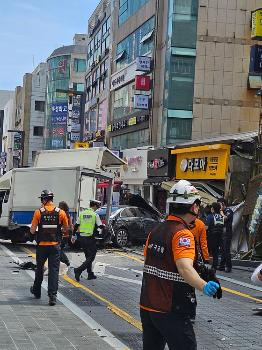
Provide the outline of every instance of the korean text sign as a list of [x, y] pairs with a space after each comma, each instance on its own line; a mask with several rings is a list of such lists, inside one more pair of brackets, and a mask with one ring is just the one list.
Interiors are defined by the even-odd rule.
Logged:
[[221, 180], [226, 178], [228, 169], [230, 150], [230, 146], [225, 144], [216, 144], [212, 145], [200, 146], [195, 147], [180, 149], [172, 150], [171, 153], [176, 155], [176, 179], [210, 179]]

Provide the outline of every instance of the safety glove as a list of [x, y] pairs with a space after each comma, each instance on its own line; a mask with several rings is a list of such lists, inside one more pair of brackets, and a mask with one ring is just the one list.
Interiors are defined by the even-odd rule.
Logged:
[[207, 282], [203, 288], [203, 292], [206, 296], [210, 296], [210, 297], [215, 295], [217, 292], [219, 288], [219, 284], [213, 281], [208, 281], [210, 282]]

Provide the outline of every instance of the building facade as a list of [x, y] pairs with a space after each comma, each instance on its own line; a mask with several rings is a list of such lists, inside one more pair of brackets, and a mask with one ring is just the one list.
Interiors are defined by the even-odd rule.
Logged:
[[24, 125], [23, 130], [25, 131], [24, 148], [24, 161], [27, 166], [32, 166], [36, 154], [39, 150], [43, 149], [43, 132], [44, 128], [45, 106], [46, 80], [47, 63], [40, 63], [32, 73], [32, 78], [31, 82], [32, 86], [31, 91], [31, 95], [30, 112], [25, 116], [29, 118], [24, 120]]
[[74, 141], [80, 141], [81, 127], [83, 123], [82, 103], [83, 103], [82, 97], [84, 92], [86, 68], [87, 46], [87, 34], [76, 34], [74, 38], [74, 44], [69, 46], [64, 46], [57, 49], [51, 54], [47, 60], [47, 78], [46, 101], [44, 137], [44, 149], [51, 149], [68, 148], [72, 147]]
[[84, 131], [83, 140], [88, 141], [95, 140], [97, 135], [104, 135], [107, 124], [109, 105], [109, 88], [110, 68], [111, 46], [111, 1], [107, 0], [102, 0], [93, 13], [88, 22], [88, 39], [87, 62], [86, 87], [85, 118]]
[[[262, 0], [253, 1], [245, 0], [212, 1], [204, 0], [171, 0], [161, 1], [157, 0], [131, 1], [127, 0], [119, 1], [115, 0], [112, 25], [113, 30], [112, 51], [112, 67], [110, 93], [110, 117], [108, 123], [108, 138], [113, 149], [122, 149], [147, 145], [161, 146], [177, 144], [208, 137], [213, 137], [226, 134], [257, 131], [259, 122], [260, 101], [255, 95], [256, 91], [252, 90], [250, 73], [254, 73], [250, 64], [251, 47], [260, 42], [251, 39], [251, 13], [262, 6]], [[136, 61], [142, 58], [151, 58], [150, 69], [146, 72], [140, 71]], [[148, 89], [139, 90], [142, 77], [148, 86], [150, 80]], [[261, 77], [256, 86], [257, 91], [261, 85]], [[262, 69], [255, 74], [261, 76]], [[262, 52], [262, 48], [258, 47], [257, 52]]]

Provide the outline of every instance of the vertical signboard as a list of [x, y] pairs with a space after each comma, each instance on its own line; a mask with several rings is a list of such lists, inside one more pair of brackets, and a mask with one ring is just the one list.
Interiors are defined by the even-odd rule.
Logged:
[[81, 124], [80, 126], [81, 118], [81, 107], [82, 95], [79, 94], [77, 95], [72, 96], [72, 109], [71, 118], [70, 123], [71, 121], [71, 126], [70, 141], [73, 142], [80, 141], [80, 136]]
[[254, 11], [253, 10], [251, 17], [251, 23], [252, 27], [251, 32], [251, 39], [256, 40], [262, 40], [262, 9], [258, 9]]
[[51, 109], [51, 130], [52, 148], [64, 148], [65, 146], [65, 141], [67, 122], [68, 107], [68, 103], [66, 102], [62, 102], [60, 103], [52, 104]]

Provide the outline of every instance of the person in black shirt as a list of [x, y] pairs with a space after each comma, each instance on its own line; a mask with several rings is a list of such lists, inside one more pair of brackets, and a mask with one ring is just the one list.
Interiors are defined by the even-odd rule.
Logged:
[[232, 268], [231, 254], [230, 252], [232, 237], [233, 212], [228, 206], [227, 208], [227, 202], [224, 198], [220, 198], [217, 202], [221, 205], [221, 212], [220, 212], [224, 219], [225, 223], [225, 225], [222, 238], [221, 247], [221, 259], [220, 264], [218, 269], [221, 271], [230, 272], [231, 272]]

